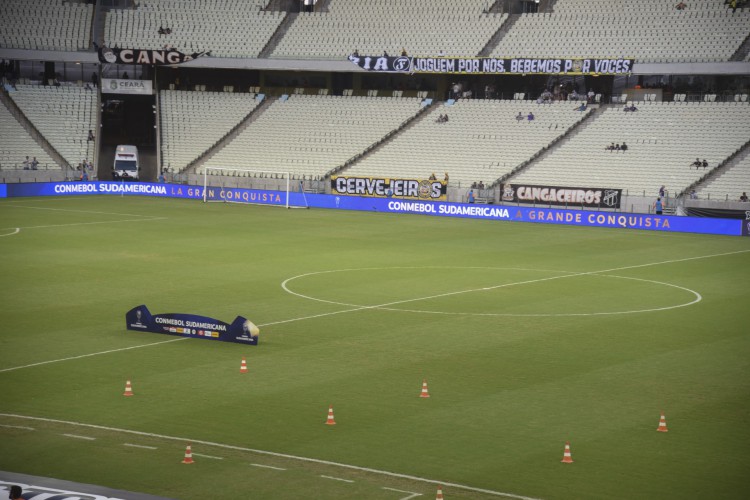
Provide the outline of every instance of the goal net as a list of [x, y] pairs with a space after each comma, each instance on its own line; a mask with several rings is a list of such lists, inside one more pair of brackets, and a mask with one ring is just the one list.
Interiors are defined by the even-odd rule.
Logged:
[[[249, 204], [284, 207], [289, 208], [309, 208], [300, 180], [288, 172], [255, 171], [251, 170], [213, 167], [203, 167], [203, 201], [207, 203], [215, 202]], [[296, 203], [293, 202], [291, 193], [300, 193]]]

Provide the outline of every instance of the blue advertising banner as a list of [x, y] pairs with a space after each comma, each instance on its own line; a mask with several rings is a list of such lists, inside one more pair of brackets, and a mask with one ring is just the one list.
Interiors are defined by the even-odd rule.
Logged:
[[126, 313], [126, 326], [128, 330], [134, 330], [186, 337], [190, 337], [254, 345], [258, 344], [259, 329], [246, 318], [239, 316], [230, 324], [213, 318], [190, 314], [173, 313], [152, 315], [145, 305], [139, 305]]
[[[698, 217], [672, 216], [615, 212], [597, 212], [581, 210], [524, 207], [512, 205], [484, 205], [431, 201], [425, 201], [357, 196], [348, 196], [291, 192], [289, 198], [289, 205], [317, 208], [398, 213], [551, 224], [634, 229], [665, 232], [680, 232], [739, 236], [748, 230], [741, 220]], [[102, 182], [62, 182], [51, 183], [7, 184], [7, 197], [78, 195], [106, 194], [166, 197], [202, 200], [204, 189], [200, 186], [169, 184]], [[236, 188], [226, 189], [209, 186], [208, 198], [274, 205], [286, 205], [285, 192]]]

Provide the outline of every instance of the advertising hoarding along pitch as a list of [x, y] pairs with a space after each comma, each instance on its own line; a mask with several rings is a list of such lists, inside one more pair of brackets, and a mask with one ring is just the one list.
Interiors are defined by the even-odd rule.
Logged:
[[[317, 208], [391, 213], [406, 213], [439, 216], [522, 222], [633, 229], [664, 232], [680, 232], [739, 236], [749, 230], [741, 220], [597, 211], [503, 205], [482, 205], [426, 200], [412, 200], [394, 197], [384, 198], [349, 195], [289, 192], [289, 204], [293, 206], [307, 206]], [[171, 184], [97, 182], [60, 182], [56, 183], [30, 183], [6, 184], [7, 197], [93, 195], [99, 194], [182, 198], [202, 200], [204, 189], [200, 186]], [[212, 198], [283, 206], [285, 193], [278, 191], [210, 187]]]

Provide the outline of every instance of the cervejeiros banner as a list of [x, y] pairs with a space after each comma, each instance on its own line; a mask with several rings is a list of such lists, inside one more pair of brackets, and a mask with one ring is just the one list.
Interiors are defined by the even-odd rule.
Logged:
[[191, 337], [253, 345], [257, 345], [259, 332], [257, 326], [247, 319], [239, 315], [231, 324], [213, 318], [190, 314], [172, 313], [152, 315], [145, 305], [139, 305], [126, 313], [126, 326], [128, 330], [133, 330], [187, 337]]
[[104, 78], [101, 81], [101, 93], [126, 94], [150, 95], [153, 94], [153, 90], [152, 81], [148, 80], [112, 79]]
[[502, 191], [502, 201], [525, 204], [563, 206], [570, 206], [594, 208], [610, 208], [615, 209], [620, 208], [622, 189], [566, 187], [513, 184], [505, 184]]
[[101, 63], [120, 64], [168, 65], [180, 64], [197, 58], [206, 55], [210, 55], [210, 51], [206, 51], [198, 53], [185, 54], [175, 49], [123, 49], [117, 48], [101, 47], [98, 52], [98, 56]]
[[353, 63], [364, 70], [378, 72], [416, 73], [467, 74], [509, 74], [513, 75], [542, 74], [569, 75], [617, 75], [631, 73], [635, 59], [617, 58], [596, 59], [586, 58], [572, 58], [568, 59], [552, 58], [503, 58], [481, 57], [447, 57], [443, 56], [425, 57], [395, 56], [364, 56], [353, 54], [347, 58]]
[[332, 194], [352, 196], [379, 197], [383, 198], [390, 197], [439, 201], [445, 201], [447, 193], [447, 182], [438, 180], [400, 179], [387, 178], [365, 177], [331, 176], [331, 183]]

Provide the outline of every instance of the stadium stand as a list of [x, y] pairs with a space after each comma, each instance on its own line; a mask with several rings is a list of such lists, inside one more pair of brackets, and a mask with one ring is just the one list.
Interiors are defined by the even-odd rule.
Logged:
[[523, 14], [490, 54], [494, 56], [542, 58], [549, 57], [623, 57], [634, 58], [638, 62], [697, 62], [728, 61], [749, 34], [750, 10], [733, 11], [721, 0], [691, 0], [686, 10], [678, 10], [674, 0], [612, 0], [605, 2], [595, 2], [588, 0], [559, 0], [554, 4], [554, 13]]
[[300, 178], [318, 178], [365, 150], [419, 112], [422, 99], [411, 98], [292, 95], [287, 99], [277, 99], [249, 126], [205, 163], [206, 166], [277, 172], [289, 172]]
[[[284, 12], [260, 10], [265, 2], [258, 0], [200, 0], [187, 2], [172, 0], [149, 0], [138, 2], [136, 9], [112, 10], [106, 16], [104, 34], [105, 45], [112, 47], [150, 49], [174, 48], [188, 54], [210, 51], [213, 57], [257, 57], [286, 15]], [[159, 33], [160, 28], [169, 28], [171, 34], [163, 35]]]
[[0, 148], [0, 169], [5, 170], [20, 169], [24, 168], [22, 164], [27, 155], [31, 158], [36, 157], [39, 164], [39, 169], [59, 169], [59, 167], [29, 134], [4, 105], [0, 105], [0, 138], [2, 138]]
[[162, 166], [174, 171], [180, 171], [206, 151], [246, 117], [259, 103], [254, 94], [218, 92], [165, 91], [160, 91], [160, 108], [162, 143]]
[[3, 0], [0, 4], [0, 47], [37, 50], [69, 51], [86, 50], [90, 48], [93, 5], [55, 0]]
[[327, 12], [299, 14], [272, 53], [272, 58], [287, 58], [300, 57], [322, 59], [342, 59], [356, 50], [362, 55], [381, 55], [385, 50], [390, 55], [399, 55], [404, 48], [409, 55], [439, 55], [441, 51], [448, 55], [477, 55], [507, 18], [506, 14], [482, 14], [489, 3], [485, 0], [417, 0], [409, 2], [395, 2], [384, 0], [331, 0]]
[[[747, 143], [750, 126], [750, 104], [732, 102], [698, 103], [674, 102], [643, 102], [635, 104], [639, 111], [624, 113], [620, 107], [608, 107], [587, 123], [566, 141], [508, 181], [510, 183], [621, 188], [634, 195], [654, 194], [660, 185], [665, 185], [671, 193], [680, 192], [706, 174], [706, 169], [693, 166], [696, 157], [707, 160], [710, 169], [715, 167]], [[628, 151], [609, 151], [604, 148], [613, 142], [617, 144], [624, 142], [628, 145]]]
[[16, 92], [9, 93], [10, 96], [27, 117], [57, 151], [70, 165], [75, 166], [85, 159], [92, 159], [95, 148], [94, 141], [87, 141], [89, 129], [96, 133], [96, 93], [81, 87], [69, 85], [56, 86], [24, 85], [18, 84]]
[[[460, 100], [451, 106], [441, 106], [372, 154], [365, 157], [346, 170], [346, 175], [383, 176], [401, 178], [425, 178], [433, 172], [441, 178], [444, 172], [448, 172], [452, 184], [467, 187], [478, 180], [489, 185], [553, 142], [587, 114], [573, 110], [572, 103], [537, 104], [533, 101]], [[440, 124], [436, 119], [441, 114], [448, 114], [448, 121]], [[529, 122], [527, 114], [531, 111], [535, 118]], [[522, 114], [523, 120], [515, 120], [518, 113]]]
[[[742, 192], [750, 192], [750, 155], [746, 150], [744, 157], [725, 171], [709, 180], [704, 184], [696, 188], [696, 196], [700, 199], [708, 199], [720, 201], [738, 201]], [[750, 210], [750, 203], [748, 206]]]

